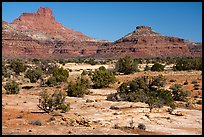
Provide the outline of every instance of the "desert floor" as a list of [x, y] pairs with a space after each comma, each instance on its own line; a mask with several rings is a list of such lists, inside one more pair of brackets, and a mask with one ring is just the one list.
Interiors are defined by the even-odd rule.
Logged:
[[[117, 87], [124, 81], [131, 80], [136, 77], [144, 75], [154, 75], [163, 74], [168, 80], [166, 87], [167, 89], [172, 83], [168, 81], [171, 79], [175, 79], [177, 83], [183, 83], [186, 79], [190, 83], [183, 88], [191, 91], [191, 102], [195, 102], [202, 99], [202, 89], [196, 90], [193, 89], [193, 84], [191, 84], [191, 80], [197, 80], [202, 88], [202, 71], [184, 72], [186, 71], [178, 72], [169, 71], [171, 72], [140, 72], [129, 75], [121, 75], [117, 76], [118, 82], [112, 85], [108, 88], [100, 89], [90, 89], [91, 93], [92, 94], [86, 95], [82, 98], [72, 97], [66, 97], [66, 102], [69, 102], [71, 107], [70, 111], [65, 113], [55, 112], [48, 114], [40, 110], [37, 106], [39, 99], [39, 94], [43, 89], [36, 84], [30, 89], [21, 89], [19, 94], [15, 95], [9, 95], [2, 93], [2, 134], [15, 134], [19, 135], [23, 134], [30, 135], [36, 135], [40, 134], [45, 135], [61, 135], [65, 134], [76, 135], [122, 135], [126, 134], [149, 135], [189, 135], [187, 134], [196, 135], [202, 135], [202, 105], [194, 103], [192, 108], [188, 108], [180, 106], [174, 110], [174, 115], [170, 114], [166, 111], [169, 107], [165, 106], [160, 109], [156, 109], [150, 113], [147, 104], [139, 102], [135, 103], [122, 101], [118, 102], [108, 101], [106, 99], [108, 94], [116, 92]], [[143, 123], [146, 127], [145, 131], [137, 128], [139, 123]], [[75, 77], [80, 72], [72, 72], [69, 77]], [[33, 122], [39, 120], [40, 125], [32, 124]], [[129, 128], [132, 120], [134, 128], [135, 129]], [[110, 109], [111, 105], [116, 107], [119, 109]], [[46, 89], [54, 91], [55, 87]], [[179, 112], [183, 116], [178, 116]], [[193, 98], [196, 94], [197, 98]]]

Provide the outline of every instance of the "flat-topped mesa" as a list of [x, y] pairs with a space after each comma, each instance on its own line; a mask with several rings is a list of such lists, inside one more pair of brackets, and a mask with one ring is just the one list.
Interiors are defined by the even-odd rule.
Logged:
[[37, 12], [37, 14], [42, 16], [54, 18], [52, 14], [52, 9], [48, 8], [44, 8], [40, 7]]
[[136, 29], [145, 29], [152, 30], [151, 27], [147, 26], [137, 26]]
[[134, 30], [132, 34], [134, 35], [141, 36], [159, 36], [162, 35], [158, 33], [153, 30], [152, 29], [151, 27], [147, 26], [137, 26], [135, 30]]

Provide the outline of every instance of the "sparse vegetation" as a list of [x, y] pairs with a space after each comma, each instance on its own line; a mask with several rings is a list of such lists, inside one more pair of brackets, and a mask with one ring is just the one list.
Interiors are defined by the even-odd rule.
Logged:
[[106, 69], [106, 68], [102, 66], [103, 67], [98, 68], [100, 69], [94, 71], [92, 75], [91, 73], [91, 77], [90, 75], [92, 82], [94, 83], [93, 87], [94, 85], [94, 88], [99, 88], [108, 87], [109, 85], [110, 84], [116, 82], [116, 78], [114, 74], [112, 74], [114, 73], [107, 70]]
[[184, 85], [188, 85], [188, 81], [186, 80], [184, 83]]
[[131, 57], [127, 56], [123, 58], [120, 58], [116, 64], [115, 70], [118, 72], [126, 74], [130, 74], [138, 71], [138, 65], [137, 61], [134, 61]]
[[53, 72], [53, 76], [55, 77], [57, 82], [66, 82], [69, 75], [69, 72], [66, 70], [62, 68], [54, 68]]
[[194, 90], [198, 90], [200, 85], [197, 83], [195, 83], [194, 86]]
[[57, 85], [57, 81], [55, 77], [54, 76], [50, 76], [52, 77], [49, 77], [46, 83], [48, 86], [56, 86]]
[[18, 94], [20, 89], [19, 86], [19, 84], [17, 82], [13, 81], [9, 81], [9, 83], [8, 81], [4, 87], [6, 91], [6, 94]]
[[25, 71], [27, 67], [23, 62], [23, 61], [16, 59], [18, 60], [12, 60], [10, 66], [13, 70], [15, 73], [15, 74], [19, 75], [21, 73], [19, 72], [24, 72]]
[[163, 71], [164, 71], [164, 68], [165, 66], [161, 64], [157, 63], [156, 63], [151, 67], [151, 71], [160, 71], [158, 72]]
[[172, 79], [170, 79], [170, 82], [176, 82], [176, 80]]
[[90, 93], [89, 92], [88, 89], [89, 83], [88, 85], [88, 80], [83, 77], [80, 78], [79, 77], [75, 83], [71, 82], [69, 82], [69, 84], [66, 90], [68, 96], [77, 97], [83, 97], [85, 93], [86, 94]]
[[41, 92], [38, 106], [41, 110], [43, 110], [48, 113], [53, 112], [51, 111], [61, 109], [63, 113], [64, 112], [65, 112], [69, 111], [70, 107], [70, 105], [69, 104], [65, 104], [64, 102], [66, 97], [66, 92], [64, 92], [60, 90], [56, 90], [52, 95], [49, 95], [47, 91], [45, 91]]
[[151, 69], [147, 64], [144, 69], [144, 71], [146, 71], [151, 70]]
[[158, 75], [160, 76], [152, 77], [145, 76], [137, 78], [129, 82], [121, 84], [121, 85], [118, 89], [116, 94], [115, 95], [115, 97], [112, 95], [107, 98], [108, 99], [113, 99], [111, 98], [118, 99], [118, 98], [116, 95], [118, 94], [120, 98], [120, 100], [126, 100], [132, 102], [144, 102], [148, 104], [151, 112], [153, 108], [159, 108], [163, 106], [165, 103], [165, 105], [174, 106], [171, 104], [174, 104], [173, 99], [173, 97], [170, 91], [169, 90], [165, 90], [161, 87], [164, 87], [165, 83], [165, 79], [162, 75]]
[[138, 128], [142, 130], [146, 130], [146, 126], [144, 124], [140, 123], [138, 124]]
[[189, 91], [185, 91], [182, 89], [182, 85], [180, 84], [175, 84], [171, 86], [170, 89], [172, 90], [173, 98], [175, 101], [188, 101], [188, 99], [187, 98], [190, 93]]
[[195, 58], [191, 57], [187, 57], [185, 58], [181, 58], [176, 61], [176, 64], [173, 68], [173, 70], [177, 71], [188, 70], [202, 70], [202, 58], [194, 57]]
[[38, 79], [40, 79], [43, 73], [43, 71], [39, 68], [35, 68], [37, 69], [31, 69], [27, 70], [25, 74], [25, 78], [29, 78], [31, 83], [33, 83], [37, 82]]

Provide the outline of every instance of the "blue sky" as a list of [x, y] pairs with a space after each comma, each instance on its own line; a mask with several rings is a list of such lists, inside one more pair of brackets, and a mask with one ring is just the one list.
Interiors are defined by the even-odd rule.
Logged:
[[162, 34], [162, 35], [173, 36], [178, 37], [197, 42], [202, 42], [202, 2], [2, 2], [2, 20], [6, 21], [10, 23], [16, 18], [20, 16], [24, 12], [37, 12], [38, 7], [47, 7], [52, 8], [55, 19], [59, 22], [66, 27], [79, 31], [83, 33], [88, 36], [101, 40], [107, 40], [114, 41], [133, 31], [136, 26], [142, 25], [151, 26], [153, 30]]

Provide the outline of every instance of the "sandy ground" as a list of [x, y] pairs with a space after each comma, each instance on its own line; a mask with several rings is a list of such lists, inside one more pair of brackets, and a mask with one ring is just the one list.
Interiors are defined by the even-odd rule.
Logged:
[[[178, 116], [169, 114], [166, 110], [169, 107], [164, 107], [158, 112], [149, 113], [149, 109], [147, 105], [143, 103], [121, 102], [114, 102], [105, 100], [107, 94], [115, 92], [114, 90], [100, 89], [90, 89], [93, 93], [90, 95], [86, 95], [82, 98], [68, 97], [66, 98], [66, 102], [70, 102], [71, 106], [71, 110], [67, 113], [62, 113], [62, 116], [55, 116], [56, 120], [53, 122], [47, 122], [50, 117], [52, 117], [51, 114], [43, 113], [37, 108], [38, 99], [38, 95], [30, 95], [22, 92], [18, 95], [3, 95], [2, 124], [3, 134], [140, 134], [140, 132], [135, 133], [113, 128], [116, 124], [120, 127], [128, 127], [132, 118], [134, 122], [134, 126], [136, 126], [140, 123], [146, 124], [146, 131], [152, 134], [170, 134], [177, 135], [175, 134], [184, 135], [190, 134], [193, 135], [202, 134], [202, 110], [193, 110], [178, 108], [174, 111], [178, 111], [183, 112], [184, 116]], [[82, 118], [87, 119], [90, 123], [90, 127], [83, 126], [79, 125], [69, 125], [69, 120], [79, 119]], [[39, 126], [28, 124], [33, 120], [41, 120], [43, 124]], [[119, 108], [118, 110], [114, 110], [110, 109], [110, 106], [115, 106]], [[86, 102], [87, 99], [94, 100], [90, 103]], [[68, 119], [64, 122], [62, 118]], [[17, 118], [21, 115], [24, 116], [21, 118]]]
[[[177, 107], [173, 112], [179, 112], [183, 114], [183, 116], [178, 116], [170, 114], [166, 111], [169, 107], [165, 106], [158, 110], [155, 109], [151, 114], [147, 104], [138, 102], [137, 103], [121, 101], [122, 102], [114, 102], [106, 100], [108, 94], [116, 92], [116, 88], [120, 85], [117, 83], [106, 89], [90, 89], [91, 93], [92, 94], [86, 95], [82, 98], [70, 97], [66, 96], [66, 102], [69, 102], [71, 108], [69, 112], [65, 113], [54, 112], [50, 114], [44, 113], [38, 109], [37, 105], [39, 100], [39, 93], [43, 90], [37, 86], [31, 89], [21, 89], [19, 94], [15, 95], [10, 95], [2, 94], [2, 134], [8, 135], [13, 134], [22, 135], [20, 134], [31, 135], [73, 135], [124, 135], [128, 134], [145, 135], [202, 135], [202, 105], [198, 106], [199, 109], [189, 109]], [[187, 73], [183, 72], [170, 72], [173, 74], [164, 74], [169, 79], [174, 78], [178, 82], [182, 82], [188, 79], [190, 83], [192, 79], [197, 79], [202, 88], [201, 72], [191, 72]], [[136, 74], [117, 76], [118, 81], [122, 82], [133, 79], [133, 78], [144, 74], [144, 72], [140, 72]], [[202, 98], [202, 90], [194, 91], [191, 83], [184, 88], [193, 92], [201, 98]], [[137, 129], [138, 123], [143, 123], [146, 127], [145, 131]], [[42, 125], [40, 126], [30, 124], [35, 120], [40, 120]], [[130, 129], [130, 121], [133, 120], [133, 125], [135, 129]], [[111, 105], [119, 108], [116, 110], [110, 109]], [[52, 117], [56, 118], [50, 122], [48, 120]], [[114, 129], [115, 125], [118, 125], [119, 129]], [[157, 73], [151, 73], [151, 75], [157, 75]], [[83, 121], [85, 121], [89, 124], [83, 124]], [[92, 102], [87, 102], [88, 98]], [[173, 83], [168, 82], [169, 85]]]

